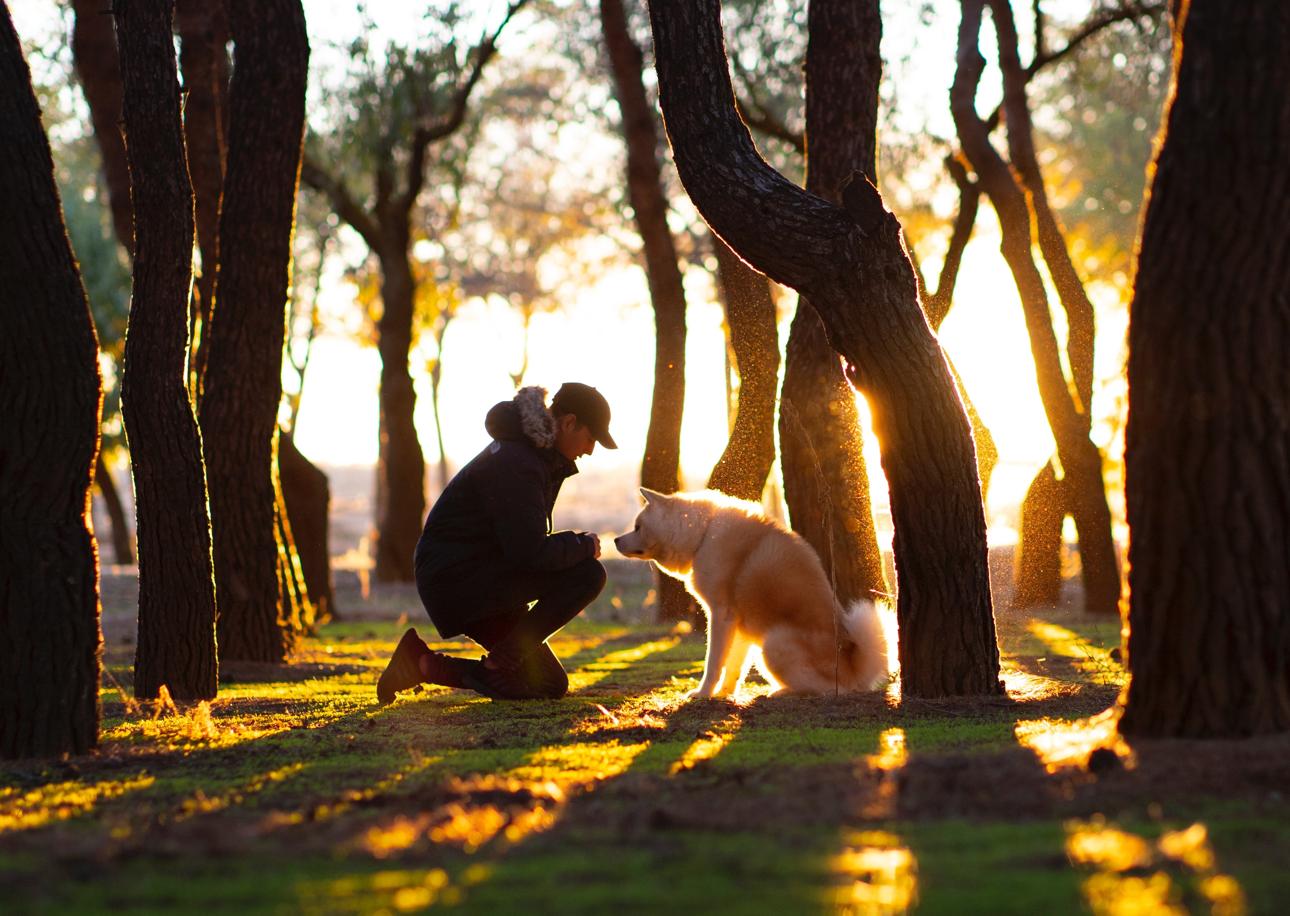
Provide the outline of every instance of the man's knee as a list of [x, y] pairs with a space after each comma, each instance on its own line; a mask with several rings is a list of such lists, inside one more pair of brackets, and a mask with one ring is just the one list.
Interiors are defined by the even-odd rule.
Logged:
[[607, 575], [604, 565], [598, 560], [594, 558], [587, 558], [573, 567], [570, 572], [586, 593], [588, 602], [598, 596], [605, 586], [607, 579]]

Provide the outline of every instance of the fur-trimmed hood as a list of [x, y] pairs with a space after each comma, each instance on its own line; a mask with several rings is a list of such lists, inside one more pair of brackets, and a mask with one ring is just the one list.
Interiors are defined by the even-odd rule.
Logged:
[[485, 420], [485, 429], [494, 440], [511, 441], [526, 439], [536, 447], [543, 450], [551, 448], [555, 442], [555, 422], [546, 405], [546, 389], [539, 386], [529, 386], [520, 389], [510, 401], [500, 402], [490, 409]]

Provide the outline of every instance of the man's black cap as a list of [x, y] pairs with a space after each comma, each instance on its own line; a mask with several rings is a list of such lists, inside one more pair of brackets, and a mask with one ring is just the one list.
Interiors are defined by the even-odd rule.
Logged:
[[607, 401], [595, 387], [575, 382], [567, 382], [561, 386], [552, 400], [550, 410], [556, 417], [571, 413], [583, 424], [589, 428], [597, 442], [609, 449], [617, 449], [616, 443], [609, 433], [610, 409]]

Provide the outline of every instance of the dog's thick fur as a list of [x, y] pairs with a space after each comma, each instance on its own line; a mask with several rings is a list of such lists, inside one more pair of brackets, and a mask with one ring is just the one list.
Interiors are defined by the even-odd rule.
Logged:
[[693, 697], [729, 696], [737, 689], [755, 658], [754, 648], [761, 649], [760, 671], [779, 687], [797, 693], [868, 691], [880, 687], [887, 679], [887, 648], [874, 603], [860, 600], [843, 611], [839, 607], [817, 554], [802, 538], [763, 515], [759, 506], [712, 491], [663, 495], [641, 488], [646, 501], [633, 530], [615, 539], [616, 548], [625, 556], [653, 560], [662, 570], [683, 581], [707, 612], [708, 644], [703, 678]]

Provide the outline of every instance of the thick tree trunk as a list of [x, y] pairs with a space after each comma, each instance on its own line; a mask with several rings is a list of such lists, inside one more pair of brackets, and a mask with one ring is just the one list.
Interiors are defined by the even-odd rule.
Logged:
[[228, 25], [223, 0], [177, 0], [176, 19], [181, 41], [180, 59], [186, 95], [184, 121], [189, 167], [195, 200], [196, 234], [201, 262], [192, 291], [192, 326], [191, 385], [195, 399], [200, 399], [200, 383], [209, 351], [204, 344], [203, 329], [208, 326], [218, 262], [218, 221], [227, 151], [227, 90], [229, 74], [227, 51]]
[[276, 564], [278, 553], [274, 522], [273, 449], [281, 387], [281, 364], [296, 188], [302, 146], [308, 45], [299, 0], [232, 0], [228, 15], [235, 44], [235, 68], [229, 92], [230, 118], [228, 161], [219, 231], [221, 253], [210, 329], [209, 356], [201, 404], [201, 427], [206, 438], [219, 617], [220, 660], [283, 661], [289, 649], [292, 635], [282, 622]]
[[[667, 223], [667, 201], [664, 195], [658, 156], [659, 145], [653, 108], [649, 103], [642, 78], [643, 54], [631, 36], [621, 0], [601, 0], [601, 23], [621, 116], [621, 127], [626, 145], [628, 195], [642, 243], [646, 274], [656, 321], [656, 342], [653, 396], [641, 476], [641, 485], [665, 494], [678, 490], [680, 482], [680, 441], [685, 389], [686, 303], [674, 241]], [[676, 580], [657, 572], [658, 614], [662, 620], [693, 619], [696, 615], [694, 603]]]
[[383, 225], [395, 227], [383, 235], [387, 244], [381, 252], [383, 312], [378, 327], [378, 345], [382, 362], [380, 381], [380, 422], [381, 436], [377, 471], [378, 506], [375, 572], [377, 582], [405, 582], [413, 580], [414, 551], [420, 535], [425, 513], [425, 463], [414, 422], [416, 396], [409, 369], [415, 289], [408, 253], [408, 244], [405, 215], [402, 225], [395, 218], [383, 219]]
[[[846, 358], [848, 378], [869, 397], [891, 493], [898, 577], [899, 651], [904, 695], [926, 697], [1000, 692], [999, 663], [989, 586], [985, 526], [969, 424], [948, 366], [921, 309], [912, 268], [903, 250], [899, 222], [884, 208], [876, 189], [861, 178], [844, 189], [842, 208], [798, 188], [762, 162], [737, 115], [723, 51], [719, 4], [714, 0], [653, 0], [650, 7], [663, 109], [680, 176], [697, 207], [714, 231], [759, 271], [805, 295], [818, 310], [834, 347]], [[854, 24], [855, 5], [812, 4], [812, 42], [830, 35], [847, 54], [863, 40], [859, 35], [843, 41], [837, 32]], [[832, 17], [815, 17], [827, 8]]]
[[316, 620], [325, 621], [336, 616], [331, 577], [329, 541], [329, 518], [330, 494], [328, 476], [308, 460], [295, 446], [291, 435], [280, 432], [278, 464], [283, 495], [309, 599], [314, 604]]
[[1062, 368], [1060, 354], [1049, 311], [1046, 290], [1031, 253], [1031, 214], [1024, 194], [1009, 169], [990, 142], [985, 125], [975, 110], [974, 95], [985, 65], [977, 46], [984, 0], [963, 0], [963, 16], [959, 33], [958, 66], [951, 94], [951, 107], [962, 148], [999, 217], [1002, 235], [1001, 249], [1018, 288], [1033, 353], [1040, 396], [1056, 443], [1064, 478], [1068, 509], [1074, 518], [1079, 536], [1086, 609], [1093, 613], [1114, 614], [1118, 612], [1120, 581], [1103, 479], [1101, 454], [1089, 438], [1089, 417], [1073, 397]]
[[[780, 428], [781, 462], [785, 498], [793, 528], [813, 546], [821, 558], [842, 604], [889, 593], [872, 512], [869, 477], [863, 454], [863, 436], [853, 390], [844, 377], [837, 351], [830, 344], [822, 320], [807, 300], [800, 299], [787, 344]], [[881, 21], [876, 0], [865, 0], [846, 12], [845, 22], [832, 20], [841, 8], [815, 4], [809, 13], [816, 18], [806, 59], [807, 191], [838, 204], [841, 185], [857, 172], [876, 183], [876, 128], [880, 57]]]
[[135, 563], [135, 555], [132, 535], [121, 498], [111, 473], [106, 465], [101, 450], [96, 460], [94, 481], [103, 499], [109, 518], [114, 557], [117, 564], [130, 565]]
[[727, 445], [710, 475], [708, 486], [742, 499], [759, 502], [775, 457], [774, 425], [779, 356], [776, 308], [768, 280], [739, 259], [720, 239], [713, 236], [713, 242], [718, 266], [717, 275], [722, 294], [739, 386], [733, 424]]
[[172, 37], [172, 4], [163, 0], [117, 0], [114, 5], [124, 91], [122, 112], [128, 147], [133, 207], [136, 215], [133, 289], [122, 380], [122, 411], [131, 448], [139, 548], [139, 609], [134, 688], [137, 697], [154, 698], [164, 684], [176, 700], [212, 699], [218, 688], [215, 635], [216, 605], [202, 443], [186, 385], [187, 313], [194, 236], [192, 194], [188, 178], [181, 121], [181, 102]]
[[125, 147], [120, 128], [122, 112], [122, 86], [111, 5], [100, 0], [73, 0], [75, 18], [72, 41], [75, 66], [90, 113], [96, 140], [101, 153], [103, 170], [114, 227], [118, 238], [129, 253], [134, 247], [130, 181]]
[[0, 758], [83, 754], [98, 744], [98, 689], [101, 647], [96, 546], [89, 522], [90, 488], [98, 446], [101, 392], [95, 332], [83, 286], [64, 226], [51, 155], [28, 70], [6, 4], [0, 3], [0, 168], [0, 338], [0, 520]]
[[1182, 43], [1143, 224], [1129, 330], [1129, 416], [1126, 447], [1127, 513], [1131, 531], [1129, 560], [1128, 660], [1131, 673], [1119, 729], [1130, 735], [1206, 737], [1236, 736], [1290, 730], [1290, 400], [1286, 356], [1290, 349], [1290, 256], [1284, 227], [1290, 223], [1290, 97], [1284, 90], [1290, 79], [1290, 6], [1276, 0], [1247, 3], [1238, 15], [1218, 0], [1192, 0], [1181, 7], [1175, 33]]

